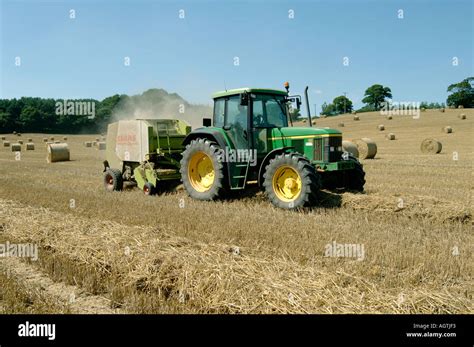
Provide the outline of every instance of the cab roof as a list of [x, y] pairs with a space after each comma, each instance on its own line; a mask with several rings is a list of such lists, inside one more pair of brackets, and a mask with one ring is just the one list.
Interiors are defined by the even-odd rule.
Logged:
[[289, 94], [285, 91], [273, 89], [257, 88], [250, 88], [246, 87], [248, 88], [243, 88], [233, 89], [225, 91], [220, 91], [213, 94], [212, 97], [214, 99], [228, 96], [237, 95], [245, 92], [252, 93], [259, 93], [272, 94], [283, 95], [287, 95]]

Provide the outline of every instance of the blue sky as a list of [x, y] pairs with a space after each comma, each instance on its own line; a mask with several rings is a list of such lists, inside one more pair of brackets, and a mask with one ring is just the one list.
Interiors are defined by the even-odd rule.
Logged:
[[[347, 1], [130, 1], [14, 1], [0, 0], [1, 4], [1, 98], [32, 96], [60, 98], [103, 98], [117, 93], [136, 94], [151, 88], [161, 88], [178, 93], [190, 102], [208, 104], [213, 91], [247, 86], [281, 88], [284, 81], [290, 81], [292, 93], [301, 93], [306, 85], [310, 85], [310, 100], [313, 107], [344, 93], [359, 107], [366, 88], [376, 82], [391, 87], [394, 101], [446, 101], [446, 86], [473, 75], [473, 0]], [[15, 66], [15, 57], [21, 57], [21, 66]], [[130, 66], [124, 66], [124, 57], [130, 57]], [[76, 19], [69, 18], [71, 8], [75, 10]], [[183, 20], [179, 18], [181, 8], [186, 16]], [[403, 10], [403, 19], [398, 19], [399, 9]], [[348, 58], [349, 66], [343, 66], [344, 57]], [[294, 19], [289, 18], [290, 10], [294, 10]], [[234, 65], [235, 57], [239, 58], [239, 66]], [[453, 57], [460, 63], [453, 67]]]

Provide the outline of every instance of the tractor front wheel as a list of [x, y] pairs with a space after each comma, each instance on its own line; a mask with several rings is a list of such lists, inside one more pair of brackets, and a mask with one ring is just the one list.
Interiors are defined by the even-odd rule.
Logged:
[[361, 192], [363, 192], [365, 183], [365, 173], [362, 165], [356, 158], [350, 157], [349, 160], [353, 161], [356, 166], [352, 169], [344, 172], [344, 186], [346, 189]]
[[190, 142], [183, 153], [180, 168], [183, 184], [188, 194], [193, 198], [199, 200], [213, 200], [223, 196], [224, 190], [224, 174], [223, 165], [220, 159], [221, 148], [218, 144], [207, 139], [197, 139]]
[[104, 176], [104, 186], [107, 191], [121, 191], [123, 188], [123, 182], [122, 173], [120, 170], [116, 169], [109, 168], [105, 171]]
[[314, 205], [317, 201], [317, 195], [321, 186], [319, 175], [307, 159], [299, 154], [293, 153], [277, 155], [274, 159], [270, 160], [269, 165], [265, 168], [264, 179], [264, 186], [266, 194], [272, 203], [278, 207], [288, 209]]

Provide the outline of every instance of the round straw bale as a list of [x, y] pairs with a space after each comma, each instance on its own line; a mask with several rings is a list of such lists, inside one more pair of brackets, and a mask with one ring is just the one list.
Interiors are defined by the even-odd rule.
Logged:
[[1, 136], [1, 140], [3, 141], [7, 139], [6, 138], [5, 136]]
[[104, 142], [98, 142], [97, 145], [97, 150], [105, 150], [106, 148], [106, 143]]
[[3, 146], [6, 147], [10, 147], [10, 142], [8, 141], [3, 141]]
[[70, 159], [70, 152], [67, 144], [65, 143], [61, 143], [59, 144], [49, 144], [47, 148], [47, 162], [49, 163], [63, 161], [69, 161]]
[[356, 112], [355, 110], [350, 113], [354, 115], [357, 114], [357, 110]]
[[67, 141], [68, 139], [65, 135], [63, 138], [63, 141]]
[[11, 145], [11, 151], [14, 152], [20, 152], [21, 150], [21, 144], [17, 143], [15, 143]]
[[385, 128], [383, 124], [379, 124], [377, 127], [378, 130], [381, 131], [385, 130]]
[[26, 150], [35, 150], [35, 146], [34, 143], [27, 143], [26, 146]]
[[462, 109], [465, 107], [462, 105], [460, 105], [459, 104], [458, 109]]
[[56, 139], [54, 137], [50, 137], [50, 140], [53, 141]]
[[48, 142], [48, 138], [44, 137], [43, 140], [43, 142]]
[[466, 119], [466, 115], [464, 114], [460, 114], [459, 117], [460, 119], [465, 120]]
[[359, 121], [360, 120], [359, 116], [356, 115], [352, 118], [356, 121]]
[[303, 123], [307, 123], [307, 119], [306, 118], [302, 120]]
[[18, 140], [18, 143], [22, 145], [23, 144], [23, 140]]
[[342, 123], [342, 122], [337, 125], [340, 127], [344, 127], [345, 126], [344, 123]]
[[396, 137], [394, 133], [390, 133], [386, 135], [386, 139], [391, 140], [395, 140], [396, 138]]
[[445, 112], [445, 108], [440, 108], [440, 112], [444, 113]]
[[423, 153], [436, 154], [441, 152], [442, 148], [442, 143], [432, 138], [427, 138], [422, 141], [421, 146], [421, 150]]
[[343, 150], [351, 154], [355, 157], [357, 158], [359, 157], [359, 153], [358, 148], [356, 144], [350, 141], [343, 141], [342, 144]]
[[393, 116], [392, 118], [392, 115], [388, 115], [386, 118], [388, 119], [386, 120], [392, 120]]
[[17, 133], [17, 136], [20, 137], [22, 136], [21, 133]]
[[33, 142], [33, 139], [32, 138], [28, 138], [27, 140], [29, 143]]
[[16, 135], [18, 133], [15, 131], [13, 131], [13, 135]]
[[97, 141], [92, 141], [92, 145], [94, 148], [97, 144]]
[[375, 142], [369, 138], [362, 138], [360, 139], [356, 139], [352, 141], [356, 144], [359, 152], [359, 158], [364, 159], [370, 159], [374, 158], [377, 152], [377, 146]]
[[312, 120], [312, 125], [316, 125], [316, 120]]
[[453, 131], [452, 127], [450, 126], [444, 126], [442, 130], [446, 133], [452, 133]]
[[88, 141], [86, 141], [85, 143], [84, 141], [84, 146], [87, 147], [92, 147], [92, 142]]

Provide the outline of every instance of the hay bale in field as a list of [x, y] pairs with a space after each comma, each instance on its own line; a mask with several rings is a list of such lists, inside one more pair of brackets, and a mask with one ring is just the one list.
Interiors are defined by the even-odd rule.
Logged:
[[96, 147], [97, 145], [97, 141], [92, 141], [92, 147]]
[[35, 146], [34, 143], [27, 143], [26, 145], [26, 149], [27, 151], [30, 150], [35, 150]]
[[62, 161], [69, 161], [70, 159], [70, 152], [67, 144], [65, 143], [54, 144], [56, 143], [52, 144], [49, 144], [47, 148], [47, 162], [50, 163]]
[[54, 137], [50, 137], [50, 141], [54, 141], [56, 139]]
[[21, 146], [23, 144], [23, 140], [18, 140], [18, 142]]
[[452, 127], [450, 126], [446, 126], [441, 129], [446, 133], [452, 133], [453, 131]]
[[10, 142], [8, 141], [3, 141], [3, 147], [10, 147]]
[[5, 136], [1, 136], [1, 140], [3, 141], [7, 139], [6, 138]]
[[95, 142], [100, 142], [100, 138], [95, 138]]
[[19, 137], [23, 136], [20, 134], [22, 133], [20, 133], [15, 134]]
[[63, 138], [63, 141], [67, 141], [68, 139], [65, 135]]
[[11, 145], [11, 151], [14, 152], [21, 152], [21, 144], [17, 143], [15, 143]]
[[357, 115], [357, 111], [352, 111], [351, 114], [355, 115], [356, 113]]
[[385, 130], [385, 128], [383, 124], [379, 124], [377, 127], [378, 130], [381, 131]]
[[359, 157], [359, 153], [358, 148], [356, 144], [350, 141], [343, 141], [342, 144], [343, 150], [351, 154], [355, 157], [357, 158]]
[[13, 135], [16, 135], [18, 133], [15, 131], [13, 131]]
[[32, 138], [28, 138], [27, 141], [28, 142], [30, 143], [34, 141], [33, 140]]
[[342, 123], [342, 122], [337, 125], [340, 127], [344, 127], [345, 126], [344, 123]]
[[458, 109], [462, 109], [465, 107], [462, 105], [460, 105], [459, 104]]
[[359, 121], [360, 120], [359, 115], [358, 117], [357, 115], [353, 117], [354, 122], [355, 121]]
[[316, 125], [316, 120], [312, 120], [312, 125]]
[[92, 142], [90, 141], [85, 141], [84, 144], [85, 147], [92, 147]]
[[467, 118], [465, 114], [460, 114], [459, 117], [461, 120], [465, 120]]
[[440, 110], [439, 108], [440, 112], [444, 113], [445, 112], [445, 108], [441, 108]]
[[389, 115], [385, 118], [388, 120], [392, 120], [393, 117], [390, 115]]
[[396, 137], [394, 133], [390, 133], [386, 135], [386, 139], [391, 140], [395, 140], [396, 138]]
[[303, 123], [307, 123], [307, 119], [306, 118], [302, 120]]
[[375, 142], [369, 138], [362, 138], [360, 139], [356, 139], [351, 142], [354, 142], [357, 146], [357, 147], [359, 154], [359, 158], [364, 159], [370, 159], [374, 158], [377, 152], [377, 146]]
[[97, 150], [105, 150], [106, 148], [106, 143], [104, 142], [98, 142], [97, 145]]
[[43, 140], [43, 142], [48, 142], [48, 138], [44, 137]]
[[421, 150], [423, 153], [434, 154], [440, 153], [442, 149], [442, 143], [436, 140], [431, 138], [427, 138], [422, 141], [421, 146]]

